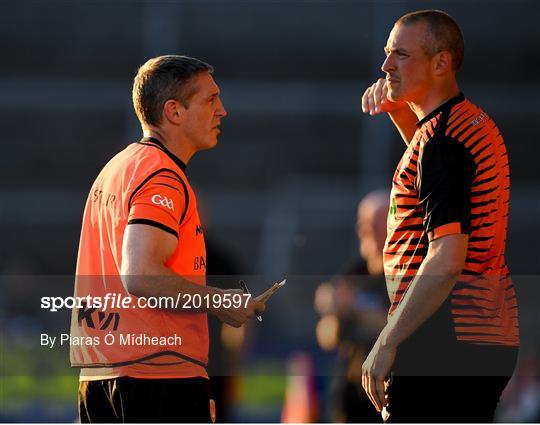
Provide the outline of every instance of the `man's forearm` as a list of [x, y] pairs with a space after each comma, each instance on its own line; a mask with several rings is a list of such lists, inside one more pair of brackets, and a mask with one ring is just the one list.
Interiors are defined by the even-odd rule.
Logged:
[[416, 277], [409, 288], [399, 306], [389, 319], [387, 324], [383, 330], [381, 343], [388, 346], [397, 347], [405, 340], [440, 307], [450, 293], [457, 279], [457, 274], [446, 271], [442, 272], [440, 270], [446, 270], [445, 257], [440, 255], [426, 259], [420, 268]]
[[[176, 298], [178, 294], [199, 295], [202, 297], [211, 296], [221, 291], [219, 289], [203, 285], [198, 284], [188, 279], [173, 272], [165, 266], [162, 270], [156, 271], [148, 274], [121, 276], [127, 291], [132, 295], [139, 297], [172, 297]], [[200, 309], [189, 308], [192, 311], [208, 311], [211, 309], [206, 309], [203, 302]]]

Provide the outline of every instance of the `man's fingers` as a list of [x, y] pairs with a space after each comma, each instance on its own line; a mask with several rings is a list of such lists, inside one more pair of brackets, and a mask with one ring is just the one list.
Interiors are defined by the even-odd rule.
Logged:
[[265, 303], [261, 302], [256, 300], [255, 309], [256, 312], [259, 313], [263, 313], [265, 311], [266, 307]]
[[365, 392], [367, 393], [366, 377], [364, 373], [362, 373], [361, 382], [362, 382], [362, 386]]
[[371, 376], [370, 376], [369, 380], [371, 397], [374, 404], [379, 413], [382, 409], [382, 402], [379, 398], [377, 387], [378, 383], [378, 381], [375, 377]]
[[368, 108], [368, 112], [369, 112], [371, 116], [372, 114], [373, 116], [375, 108], [373, 96], [373, 92], [374, 86], [370, 87], [370, 91], [368, 97], [367, 96]]
[[362, 97], [362, 112], [367, 113], [369, 110], [368, 99], [370, 88], [368, 87], [365, 91]]
[[371, 402], [377, 411], [381, 411], [380, 410], [374, 396], [373, 387], [373, 379], [371, 376], [367, 376], [367, 388], [366, 392]]
[[376, 404], [370, 393], [370, 389], [369, 380], [370, 380], [369, 376], [366, 371], [362, 370], [362, 386], [368, 397], [371, 402], [374, 406], [377, 409]]
[[374, 113], [376, 113], [380, 112], [381, 92], [381, 88], [378, 80], [374, 85], [373, 96], [374, 109]]
[[369, 387], [369, 376], [363, 372], [362, 377], [362, 385], [366, 394], [373, 405], [375, 406], [374, 400], [372, 398], [370, 394]]
[[368, 113], [368, 106], [367, 99], [369, 88], [370, 87], [368, 87], [362, 96], [362, 112], [366, 113], [367, 111]]
[[384, 379], [377, 378], [375, 381], [376, 387], [377, 397], [380, 402], [380, 406], [381, 408], [387, 405], [387, 403], [385, 395], [384, 383]]
[[384, 81], [382, 85], [381, 92], [381, 105], [387, 103], [388, 101], [388, 87], [385, 80], [382, 81]]
[[242, 326], [242, 323], [236, 320], [232, 319], [228, 320], [227, 319], [227, 323], [235, 328], [238, 328]]

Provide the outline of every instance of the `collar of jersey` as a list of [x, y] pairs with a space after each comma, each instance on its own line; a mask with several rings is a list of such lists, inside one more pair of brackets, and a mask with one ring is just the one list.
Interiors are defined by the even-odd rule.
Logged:
[[144, 137], [137, 143], [154, 146], [158, 148], [167, 154], [179, 167], [183, 171], [185, 171], [187, 166], [183, 161], [167, 149], [158, 139], [151, 137]]
[[463, 101], [465, 98], [464, 94], [461, 91], [458, 95], [450, 99], [444, 103], [439, 106], [438, 107], [416, 123], [416, 127], [420, 127], [426, 122], [433, 118], [443, 110]]

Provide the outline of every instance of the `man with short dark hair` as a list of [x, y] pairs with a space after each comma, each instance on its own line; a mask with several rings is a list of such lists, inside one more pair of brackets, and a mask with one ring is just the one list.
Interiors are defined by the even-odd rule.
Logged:
[[[71, 333], [77, 343], [71, 345], [71, 366], [81, 367], [79, 409], [81, 422], [215, 422], [215, 406], [210, 396], [207, 371], [208, 341], [207, 311], [226, 323], [238, 327], [264, 309], [264, 304], [244, 295], [240, 290], [223, 290], [205, 285], [206, 255], [203, 230], [198, 214], [196, 199], [185, 173], [187, 163], [196, 152], [214, 147], [217, 143], [221, 119], [226, 116], [218, 87], [212, 77], [212, 67], [202, 61], [184, 56], [167, 55], [151, 59], [139, 69], [133, 88], [133, 104], [142, 126], [144, 137], [117, 154], [101, 171], [91, 189], [84, 213], [77, 266], [75, 296], [88, 301], [73, 311]], [[157, 304], [172, 300], [174, 304]]]
[[459, 27], [449, 15], [440, 11], [429, 10], [406, 14], [395, 23], [385, 47], [386, 59], [382, 67], [387, 79], [379, 79], [365, 91], [362, 100], [363, 112], [373, 115], [386, 111], [408, 146], [394, 174], [388, 224], [388, 234], [383, 254], [387, 288], [391, 302], [387, 323], [363, 366], [363, 385], [373, 404], [385, 419], [394, 422], [491, 422], [501, 394], [513, 372], [519, 345], [519, 335], [516, 297], [504, 256], [505, 249], [510, 185], [508, 159], [503, 139], [493, 120], [483, 111], [468, 101], [460, 91], [455, 77], [463, 60], [464, 43]]

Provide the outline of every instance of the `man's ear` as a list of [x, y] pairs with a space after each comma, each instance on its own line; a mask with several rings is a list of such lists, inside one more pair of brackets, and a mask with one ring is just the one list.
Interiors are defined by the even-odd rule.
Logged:
[[434, 69], [436, 75], [442, 75], [452, 71], [452, 63], [453, 59], [451, 53], [444, 50], [439, 52], [435, 55], [433, 59]]
[[177, 125], [182, 124], [185, 114], [185, 109], [182, 104], [178, 100], [170, 99], [165, 102], [163, 109], [163, 118], [172, 124]]

